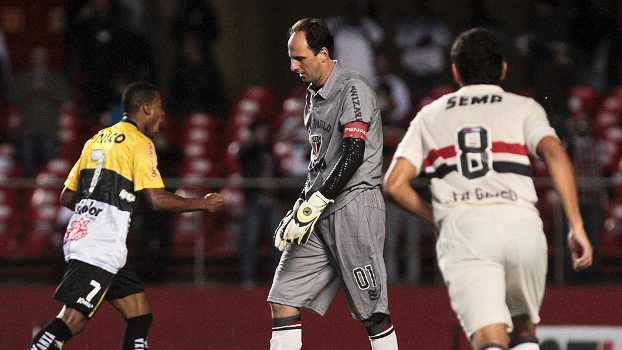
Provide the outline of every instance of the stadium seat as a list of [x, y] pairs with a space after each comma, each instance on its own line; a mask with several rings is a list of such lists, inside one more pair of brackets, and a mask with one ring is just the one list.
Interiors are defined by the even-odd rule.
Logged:
[[598, 138], [604, 138], [605, 132], [608, 128], [622, 125], [622, 116], [610, 111], [604, 109], [600, 109], [594, 116], [591, 120], [591, 125], [590, 125], [593, 135]]
[[568, 104], [569, 111], [571, 115], [577, 115], [585, 113], [586, 114], [591, 115], [597, 107], [600, 100], [600, 94], [597, 89], [590, 86], [581, 85], [571, 88], [569, 93]]

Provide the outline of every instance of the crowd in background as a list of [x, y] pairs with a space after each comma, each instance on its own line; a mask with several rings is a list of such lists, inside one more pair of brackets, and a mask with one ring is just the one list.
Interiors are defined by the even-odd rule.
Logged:
[[[63, 157], [73, 163], [83, 141], [99, 128], [121, 121], [120, 93], [132, 80], [148, 81], [161, 86], [169, 121], [156, 142], [161, 173], [168, 179], [194, 176], [261, 179], [297, 178], [306, 174], [310, 146], [302, 120], [304, 89], [296, 88], [285, 96], [276, 96], [261, 86], [237, 93], [229, 91], [214, 55], [213, 44], [223, 36], [216, 11], [208, 0], [180, 1], [167, 33], [175, 44], [173, 73], [169, 81], [161, 81], [155, 53], [163, 40], [155, 35], [156, 6], [149, 0], [69, 0], [66, 9], [65, 59], [59, 71], [48, 66], [48, 48], [39, 45], [32, 48], [30, 66], [18, 72], [12, 72], [7, 47], [0, 39], [0, 101], [3, 105], [1, 165], [11, 164], [11, 169], [0, 172], [23, 178], [35, 178], [41, 173], [49, 174], [49, 161]], [[335, 39], [335, 57], [342, 65], [362, 73], [377, 91], [385, 133], [385, 166], [419, 108], [458, 87], [449, 80], [448, 46], [461, 30], [481, 26], [495, 30], [503, 40], [509, 57], [520, 57], [527, 62], [527, 80], [517, 93], [531, 96], [544, 106], [551, 122], [573, 158], [578, 177], [615, 176], [622, 135], [622, 94], [614, 90], [619, 82], [609, 69], [621, 59], [622, 32], [597, 1], [530, 0], [527, 31], [516, 34], [501, 20], [490, 14], [482, 0], [472, 0], [468, 17], [456, 27], [451, 27], [441, 14], [433, 12], [430, 0], [415, 1], [411, 10], [385, 23], [371, 0], [353, 0], [326, 19]], [[269, 278], [273, 263], [261, 270], [258, 259], [274, 262], [274, 252], [265, 253], [274, 229], [295, 193], [277, 191], [262, 183], [256, 188], [228, 189], [230, 209], [219, 236], [225, 251], [239, 251], [240, 280], [249, 285]], [[423, 283], [424, 279], [423, 241], [432, 237], [431, 229], [390, 202], [387, 206], [387, 267], [390, 283]], [[164, 282], [167, 263], [181, 239], [175, 236], [180, 226], [175, 215], [155, 215], [147, 209], [133, 223], [137, 236], [137, 264], [147, 282]], [[590, 186], [579, 188], [586, 229], [597, 248], [611, 202], [617, 201], [615, 191]], [[568, 281], [593, 282], [599, 281], [598, 260], [593, 270], [576, 277], [568, 270]], [[617, 127], [606, 133], [600, 124], [604, 110], [614, 115], [607, 125]], [[619, 93], [619, 106], [608, 108], [604, 102]], [[234, 225], [230, 221], [241, 221], [240, 207], [244, 210], [245, 225]], [[18, 206], [25, 206], [30, 197], [26, 195]], [[180, 189], [167, 183], [171, 191]]]

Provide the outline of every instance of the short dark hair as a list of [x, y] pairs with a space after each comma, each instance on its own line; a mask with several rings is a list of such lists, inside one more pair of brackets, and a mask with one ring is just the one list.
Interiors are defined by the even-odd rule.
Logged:
[[133, 82], [126, 87], [122, 95], [122, 107], [124, 116], [128, 116], [135, 115], [143, 104], [152, 102], [155, 97], [158, 90], [156, 86], [152, 84], [144, 82]]
[[326, 47], [330, 58], [334, 58], [334, 38], [325, 22], [321, 19], [317, 18], [305, 18], [297, 21], [288, 31], [288, 37], [297, 32], [305, 32], [307, 42], [314, 55], [317, 55], [322, 48]]
[[452, 62], [456, 67], [461, 77], [463, 85], [482, 84], [499, 84], [504, 60], [501, 42], [495, 34], [490, 30], [482, 28], [474, 28], [460, 34], [453, 43], [450, 54]]

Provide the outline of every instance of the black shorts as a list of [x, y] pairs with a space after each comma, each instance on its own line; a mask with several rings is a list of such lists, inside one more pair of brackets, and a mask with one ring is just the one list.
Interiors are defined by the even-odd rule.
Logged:
[[78, 310], [82, 312], [90, 318], [94, 315], [103, 300], [113, 300], [137, 293], [144, 292], [142, 283], [136, 273], [127, 265], [120, 270], [116, 275], [100, 268], [78, 260], [70, 260], [67, 270], [62, 281], [57, 288], [54, 294], [54, 298], [62, 302], [67, 306]]

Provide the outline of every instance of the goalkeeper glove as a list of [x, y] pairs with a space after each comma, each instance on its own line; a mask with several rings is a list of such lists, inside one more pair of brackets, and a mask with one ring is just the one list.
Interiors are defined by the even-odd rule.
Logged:
[[315, 191], [307, 201], [303, 201], [297, 209], [298, 210], [293, 211], [293, 217], [285, 227], [285, 241], [298, 244], [303, 244], [307, 242], [314, 227], [322, 212], [328, 204], [333, 202], [333, 200], [328, 199], [322, 195], [319, 191]]
[[280, 222], [273, 236], [274, 240], [274, 246], [281, 251], [285, 250], [286, 243], [285, 230], [287, 226], [292, 219], [294, 214], [298, 209], [300, 205], [304, 200], [299, 198], [295, 203], [293, 209], [288, 211], [284, 218]]

